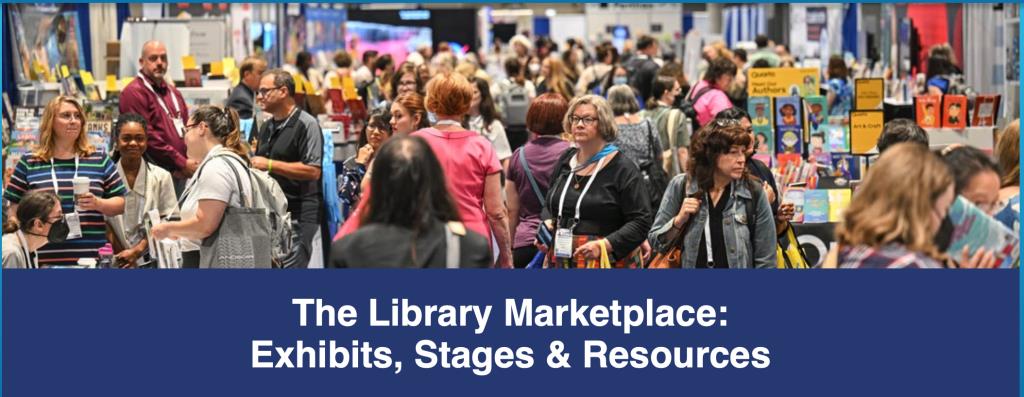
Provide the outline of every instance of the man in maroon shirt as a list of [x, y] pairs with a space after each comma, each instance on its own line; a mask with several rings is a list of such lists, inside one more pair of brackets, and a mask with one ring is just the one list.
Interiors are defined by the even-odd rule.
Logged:
[[136, 113], [142, 115], [147, 121], [147, 131], [148, 139], [147, 154], [153, 162], [172, 173], [175, 179], [176, 191], [194, 173], [199, 163], [199, 159], [188, 159], [186, 147], [183, 138], [184, 128], [188, 121], [188, 113], [186, 103], [178, 90], [164, 80], [168, 63], [166, 46], [158, 41], [149, 41], [143, 45], [142, 54], [139, 60], [140, 68], [139, 74], [122, 92], [120, 98], [120, 113]]

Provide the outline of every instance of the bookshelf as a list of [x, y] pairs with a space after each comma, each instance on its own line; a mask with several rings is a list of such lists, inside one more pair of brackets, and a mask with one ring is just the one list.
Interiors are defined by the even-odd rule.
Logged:
[[1019, 117], [1020, 91], [1020, 25], [1019, 4], [1013, 3], [1003, 4], [1004, 20], [1003, 28], [1005, 51], [1005, 80], [1002, 109], [1003, 119], [1007, 121], [1000, 125], [1004, 125]]

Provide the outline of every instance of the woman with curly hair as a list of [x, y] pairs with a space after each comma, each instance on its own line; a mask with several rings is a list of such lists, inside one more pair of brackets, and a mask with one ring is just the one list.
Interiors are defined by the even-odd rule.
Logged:
[[745, 152], [752, 139], [750, 134], [736, 120], [715, 120], [699, 131], [691, 142], [691, 151], [686, 173], [675, 177], [669, 184], [649, 236], [660, 253], [676, 248], [681, 248], [681, 268], [772, 268], [776, 267], [776, 231], [770, 203], [759, 182], [748, 175]]

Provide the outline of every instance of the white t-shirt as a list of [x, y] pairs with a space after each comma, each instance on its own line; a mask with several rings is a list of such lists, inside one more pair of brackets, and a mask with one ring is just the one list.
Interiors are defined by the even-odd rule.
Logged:
[[[237, 171], [246, 198], [252, 201], [252, 186], [247, 169], [236, 161], [225, 157], [214, 157], [228, 153], [234, 154], [220, 145], [216, 145], [208, 154], [199, 167], [195, 175], [188, 181], [181, 204], [181, 216], [183, 220], [195, 218], [199, 200], [214, 200], [227, 203], [229, 207], [243, 207], [242, 197], [239, 193], [239, 184], [232, 167]], [[181, 240], [181, 251], [194, 251], [199, 249], [199, 241], [191, 240]]]
[[475, 131], [479, 133], [490, 141], [499, 160], [504, 160], [512, 157], [512, 151], [503, 125], [500, 120], [495, 120], [485, 129], [483, 117], [478, 115], [470, 118], [469, 124], [470, 130]]

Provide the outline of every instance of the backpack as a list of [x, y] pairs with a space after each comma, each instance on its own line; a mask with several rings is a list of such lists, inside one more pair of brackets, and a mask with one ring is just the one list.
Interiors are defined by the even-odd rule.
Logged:
[[502, 105], [502, 118], [505, 122], [507, 126], [522, 126], [526, 125], [526, 116], [530, 103], [530, 99], [524, 86], [511, 82], [502, 93], [499, 99]]
[[694, 95], [689, 96], [680, 104], [680, 110], [690, 119], [692, 127], [692, 131], [697, 131], [700, 127], [697, 117], [697, 112], [695, 108], [695, 105], [702, 96], [713, 89], [710, 85], [709, 85], [696, 92]]
[[253, 207], [267, 209], [270, 223], [272, 243], [272, 258], [274, 267], [284, 267], [284, 260], [292, 252], [293, 233], [291, 222], [291, 215], [288, 209], [288, 201], [279, 184], [267, 172], [246, 167], [240, 158], [230, 155], [222, 156], [233, 159], [244, 167], [249, 170], [250, 178], [253, 189]]

